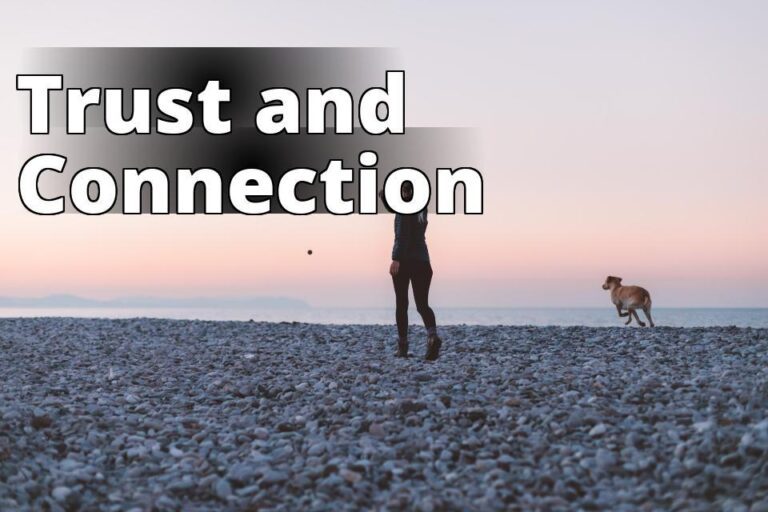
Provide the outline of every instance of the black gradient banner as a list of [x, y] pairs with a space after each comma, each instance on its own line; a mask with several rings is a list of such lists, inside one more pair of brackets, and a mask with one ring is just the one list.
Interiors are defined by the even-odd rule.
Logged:
[[[48, 172], [41, 174], [40, 189], [42, 197], [68, 196], [71, 179], [81, 168], [96, 167], [108, 170], [118, 185], [117, 199], [110, 213], [121, 213], [123, 204], [122, 175], [124, 168], [162, 168], [170, 178], [170, 213], [176, 213], [176, 169], [213, 168], [222, 176], [223, 213], [237, 213], [226, 192], [232, 176], [243, 168], [264, 169], [276, 184], [282, 175], [293, 168], [310, 168], [322, 172], [332, 159], [343, 160], [345, 168], [352, 168], [355, 182], [344, 184], [344, 198], [353, 200], [359, 212], [358, 157], [361, 151], [376, 151], [379, 188], [390, 171], [402, 167], [416, 167], [429, 177], [435, 191], [435, 168], [475, 167], [471, 130], [454, 128], [407, 128], [408, 70], [405, 75], [406, 128], [404, 134], [369, 135], [358, 124], [359, 97], [368, 87], [385, 87], [386, 70], [401, 70], [393, 50], [361, 48], [54, 48], [32, 50], [20, 74], [62, 74], [64, 91], [50, 91], [50, 135], [29, 135], [28, 157], [43, 153], [60, 154], [68, 159], [63, 173]], [[104, 119], [104, 100], [86, 110], [87, 134], [68, 134], [66, 128], [66, 88], [123, 88], [123, 113], [129, 118], [133, 110], [131, 89], [151, 88], [151, 134], [116, 135], [106, 129]], [[221, 105], [221, 118], [231, 120], [233, 130], [229, 134], [213, 135], [202, 129], [202, 106], [194, 100], [187, 105], [194, 117], [194, 128], [185, 134], [169, 135], [156, 133], [156, 120], [165, 118], [156, 107], [157, 94], [168, 88], [184, 88], [196, 95], [213, 79], [230, 91], [230, 101]], [[326, 134], [309, 134], [306, 130], [306, 89], [341, 87], [353, 94], [355, 127], [354, 134], [334, 134], [334, 108], [326, 109]], [[264, 106], [259, 92], [272, 87], [292, 88], [300, 97], [300, 134], [263, 135], [255, 126], [255, 113]], [[317, 213], [325, 213], [324, 187], [320, 183], [298, 185], [297, 198], [317, 197]], [[203, 212], [202, 187], [195, 189], [195, 212]], [[142, 188], [142, 212], [149, 212], [149, 187]], [[270, 213], [285, 213], [277, 200], [272, 201]], [[463, 211], [462, 194], [456, 193], [457, 212]], [[77, 211], [67, 199], [65, 212]]]

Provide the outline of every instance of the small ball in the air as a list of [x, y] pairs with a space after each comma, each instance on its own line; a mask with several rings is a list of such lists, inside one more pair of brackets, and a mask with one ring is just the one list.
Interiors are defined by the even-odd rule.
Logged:
[[308, 255], [312, 255], [313, 253], [313, 252], [310, 248], [307, 252]]

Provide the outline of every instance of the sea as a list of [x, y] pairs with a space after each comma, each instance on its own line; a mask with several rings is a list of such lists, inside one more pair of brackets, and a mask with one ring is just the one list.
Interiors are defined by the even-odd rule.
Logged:
[[[323, 308], [317, 307], [295, 308], [189, 308], [185, 307], [123, 308], [95, 307], [43, 308], [25, 307], [21, 308], [0, 308], [0, 317], [23, 317], [156, 318], [235, 321], [300, 322], [326, 324], [394, 324], [394, 312], [393, 308]], [[470, 325], [593, 326], [598, 327], [621, 326], [626, 319], [620, 319], [612, 308], [446, 308], [434, 307], [439, 325], [465, 324]], [[732, 326], [742, 327], [768, 328], [768, 308], [659, 308], [653, 310], [654, 321], [659, 326], [688, 327]], [[419, 323], [420, 319], [416, 310], [410, 310], [409, 315], [411, 323]], [[644, 321], [643, 313], [638, 313]]]

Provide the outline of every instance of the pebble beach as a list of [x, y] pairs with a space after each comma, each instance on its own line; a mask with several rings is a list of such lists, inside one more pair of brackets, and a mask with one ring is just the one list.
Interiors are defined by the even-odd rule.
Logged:
[[0, 510], [106, 511], [245, 510], [715, 510], [768, 512], [768, 329], [725, 327], [689, 328], [466, 326], [442, 327], [443, 353], [437, 363], [424, 362], [423, 328], [412, 327], [410, 359], [395, 358], [394, 326], [133, 319], [0, 318]]

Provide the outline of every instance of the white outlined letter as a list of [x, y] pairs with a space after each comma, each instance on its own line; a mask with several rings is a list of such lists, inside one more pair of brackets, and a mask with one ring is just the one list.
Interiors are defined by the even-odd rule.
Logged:
[[67, 89], [67, 134], [82, 134], [86, 133], [86, 111], [89, 105], [99, 105], [101, 98], [101, 88], [90, 88], [86, 90], [78, 89]]
[[[241, 170], [234, 175], [230, 183], [230, 200], [235, 209], [242, 213], [250, 215], [260, 215], [270, 212], [270, 199], [265, 199], [261, 201], [250, 201], [247, 196], [268, 196], [273, 194], [273, 188], [271, 177], [264, 170], [250, 168]], [[256, 181], [255, 185], [248, 184], [251, 181]]]
[[333, 104], [334, 108], [334, 132], [338, 134], [349, 134], [353, 133], [353, 99], [351, 94], [346, 89], [340, 88], [332, 88], [324, 91], [320, 89], [308, 89], [307, 94], [307, 100], [308, 104], [307, 109], [307, 132], [311, 134], [321, 134], [325, 133], [325, 125], [326, 111], [328, 104]]
[[464, 214], [483, 214], [483, 180], [481, 174], [476, 169], [469, 167], [464, 167], [453, 170], [446, 168], [441, 168], [437, 169], [437, 214], [455, 214], [455, 191], [458, 184], [461, 183], [464, 189]]
[[56, 154], [39, 154], [27, 160], [22, 168], [19, 178], [19, 193], [22, 203], [29, 211], [41, 215], [56, 215], [64, 212], [64, 198], [60, 196], [53, 199], [46, 199], [41, 196], [39, 190], [39, 178], [44, 171], [49, 170], [62, 173], [66, 162], [66, 158]]
[[30, 90], [30, 134], [49, 134], [49, 114], [50, 110], [49, 97], [50, 90], [61, 90], [63, 86], [63, 75], [17, 75], [16, 80], [16, 90]]
[[[429, 180], [423, 172], [417, 169], [405, 167], [392, 171], [387, 177], [385, 181], [384, 188], [385, 198], [388, 205], [397, 212], [403, 214], [412, 214], [422, 211], [428, 204], [430, 199], [431, 191]], [[403, 200], [401, 190], [402, 184], [409, 181], [413, 187], [413, 198], [407, 202]]]
[[156, 168], [145, 168], [140, 172], [135, 168], [126, 168], [123, 172], [123, 214], [141, 214], [142, 187], [147, 182], [150, 186], [150, 195], [151, 199], [150, 214], [169, 214], [169, 188], [168, 177], [162, 169]]
[[[106, 213], [114, 206], [117, 195], [117, 187], [113, 176], [105, 169], [95, 167], [93, 168], [85, 168], [77, 172], [72, 180], [70, 190], [70, 196], [72, 203], [79, 212], [89, 215], [100, 215]], [[98, 196], [96, 200], [91, 200], [89, 193], [89, 187], [91, 183], [96, 184], [98, 191]]]
[[[392, 134], [404, 134], [404, 110], [405, 106], [404, 89], [405, 75], [404, 71], [386, 71], [386, 88], [371, 88], [365, 91], [360, 99], [359, 115], [361, 124], [365, 131], [374, 135], [378, 135], [388, 132]], [[381, 103], [387, 106], [387, 113], [385, 118], [381, 119], [378, 114], [378, 108]]]
[[[273, 88], [261, 91], [261, 97], [265, 104], [256, 114], [256, 126], [261, 133], [272, 135], [280, 133], [284, 131], [289, 134], [295, 134], [299, 133], [299, 97], [293, 90], [286, 88]], [[279, 102], [276, 104], [269, 103]]]
[[150, 134], [150, 89], [132, 89], [132, 113], [130, 119], [126, 120], [123, 116], [123, 89], [113, 88], [107, 88], [105, 91], [105, 121], [107, 129], [111, 132], [118, 135], [123, 135], [132, 133], [143, 134]]
[[377, 214], [377, 196], [378, 170], [372, 166], [377, 165], [378, 159], [377, 153], [373, 151], [368, 150], [360, 153], [358, 158], [360, 165], [365, 166], [359, 169], [359, 198], [360, 202], [359, 209], [360, 214]]
[[343, 183], [348, 183], [353, 181], [353, 170], [342, 167], [342, 160], [331, 160], [328, 165], [325, 171], [321, 173], [319, 178], [325, 185], [325, 201], [328, 212], [337, 215], [344, 215], [351, 214], [354, 210], [354, 201], [343, 199]]
[[203, 104], [203, 126], [208, 133], [219, 135], [229, 133], [231, 129], [231, 120], [221, 120], [220, 113], [220, 103], [225, 103], [230, 101], [230, 89], [220, 89], [220, 85], [219, 81], [208, 81], [205, 89], [197, 95], [197, 99]]
[[278, 198], [281, 205], [287, 212], [297, 215], [304, 215], [316, 212], [316, 199], [312, 198], [305, 200], [299, 200], [296, 196], [296, 188], [299, 182], [314, 183], [315, 179], [317, 175], [317, 171], [307, 168], [295, 168], [285, 173], [280, 180], [278, 187]]
[[194, 173], [189, 169], [178, 169], [177, 174], [177, 214], [194, 214], [194, 194], [197, 184], [202, 183], [204, 187], [205, 205], [204, 214], [222, 214], [222, 190], [221, 175], [213, 169], [209, 168], [199, 168]]
[[171, 135], [184, 134], [193, 128], [193, 116], [187, 105], [192, 97], [192, 92], [188, 90], [179, 88], [172, 88], [161, 91], [157, 99], [158, 110], [165, 115], [171, 117], [173, 121], [159, 119], [157, 123], [157, 129], [158, 133]]

